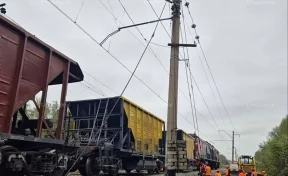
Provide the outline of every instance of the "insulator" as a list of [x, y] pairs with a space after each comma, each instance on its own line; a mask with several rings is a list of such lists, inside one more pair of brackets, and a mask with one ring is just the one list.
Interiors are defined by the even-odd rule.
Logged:
[[198, 36], [199, 35], [195, 36], [195, 39], [199, 40], [201, 38]]
[[185, 5], [187, 8], [189, 6], [189, 2], [186, 2]]
[[196, 28], [196, 24], [192, 24], [191, 28], [192, 26], [192, 28]]
[[2, 8], [0, 9], [1, 13], [6, 14], [6, 9], [4, 8]]

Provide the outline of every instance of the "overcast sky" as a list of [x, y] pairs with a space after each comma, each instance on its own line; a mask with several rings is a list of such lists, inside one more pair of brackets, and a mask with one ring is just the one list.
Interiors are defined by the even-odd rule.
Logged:
[[[277, 0], [188, 0], [190, 4], [190, 10], [196, 24], [202, 46], [214, 78], [233, 124], [241, 137], [236, 137], [235, 146], [239, 154], [248, 154], [252, 155], [274, 126], [278, 125], [287, 113], [287, 0]], [[130, 73], [61, 13], [46, 0], [1, 0], [6, 3], [7, 15], [28, 31], [60, 51], [78, 62], [83, 70], [96, 78], [120, 94], [129, 78]], [[198, 117], [200, 136], [204, 139], [211, 142], [227, 157], [231, 158], [231, 141], [216, 141], [220, 140], [230, 140], [229, 136], [222, 132], [218, 132], [217, 126], [231, 134], [233, 129], [221, 102], [206, 64], [205, 69], [208, 76], [208, 83], [201, 62], [205, 63], [200, 48], [189, 48], [189, 55], [192, 73], [206, 101], [217, 124], [215, 124], [196, 87], [194, 87], [196, 103], [196, 107], [199, 112]], [[147, 50], [135, 74], [167, 102], [168, 96], [168, 74], [164, 69], [169, 70], [170, 48], [150, 44], [153, 51]], [[133, 70], [146, 46], [144, 40], [135, 27], [118, 32], [103, 45], [129, 69]], [[99, 42], [115, 29], [115, 20], [105, 7], [97, 0], [85, 0], [76, 22]], [[134, 77], [123, 95], [166, 121], [167, 114], [167, 104]], [[179, 111], [189, 122], [182, 117], [178, 116], [178, 127], [189, 133], [194, 133], [194, 128], [190, 105], [187, 100], [188, 94], [184, 62], [180, 62], [179, 81]], [[76, 100], [102, 97], [98, 93], [82, 86], [88, 82], [109, 96], [117, 95], [85, 73], [86, 82], [69, 85], [67, 100]], [[158, 19], [146, 0], [120, 0], [135, 23], [139, 23]], [[54, 3], [74, 20], [75, 20], [83, 0], [55, 0]], [[132, 24], [118, 0], [101, 0], [105, 5], [117, 18], [124, 25]], [[171, 40], [160, 23], [151, 42], [166, 46]], [[193, 44], [195, 35], [191, 27], [192, 22], [185, 6], [184, 13], [188, 42]], [[145, 39], [149, 40], [155, 27], [156, 23], [138, 27]], [[49, 88], [48, 101], [60, 100], [60, 87]], [[165, 0], [150, 0], [158, 15], [165, 4]], [[170, 17], [168, 3], [162, 16], [162, 18]], [[162, 23], [170, 34], [170, 20]], [[184, 26], [183, 20], [181, 24], [183, 30]], [[197, 53], [197, 49], [200, 53], [201, 59]], [[158, 57], [165, 69], [159, 63]]]

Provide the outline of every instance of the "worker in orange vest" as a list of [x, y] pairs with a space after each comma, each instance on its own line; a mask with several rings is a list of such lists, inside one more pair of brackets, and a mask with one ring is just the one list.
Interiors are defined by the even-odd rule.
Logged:
[[266, 172], [264, 171], [262, 171], [262, 176], [267, 176]]
[[252, 170], [251, 176], [257, 176], [257, 173], [254, 168], [250, 169]]
[[230, 169], [228, 165], [226, 167], [225, 176], [231, 176]]
[[215, 176], [221, 176], [221, 174], [219, 170], [217, 170]]
[[205, 168], [205, 175], [207, 176], [211, 176], [211, 169], [210, 164], [207, 164]]
[[244, 171], [240, 169], [239, 172], [239, 176], [246, 176], [245, 172]]

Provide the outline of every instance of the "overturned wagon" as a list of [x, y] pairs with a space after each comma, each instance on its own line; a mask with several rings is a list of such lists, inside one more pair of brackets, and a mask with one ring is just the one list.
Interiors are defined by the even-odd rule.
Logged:
[[[97, 99], [74, 101], [67, 102], [67, 110], [70, 115], [66, 118], [65, 123], [72, 128], [69, 133], [72, 134], [78, 134], [83, 147], [90, 146], [88, 150], [85, 150], [84, 158], [82, 162], [79, 166], [79, 170], [84, 176], [88, 172], [93, 172], [93, 174], [98, 174], [100, 170], [112, 174], [116, 174], [120, 168], [125, 169], [128, 173], [135, 169], [136, 171], [146, 170], [150, 173], [154, 172], [158, 172], [161, 166], [161, 160], [163, 161], [164, 157], [163, 153], [164, 151], [160, 149], [160, 142], [164, 142], [162, 132], [163, 131], [165, 122], [159, 118], [124, 97], [112, 97], [110, 98]], [[88, 160], [96, 161], [97, 164], [91, 165]], [[87, 164], [89, 165], [87, 170]]]

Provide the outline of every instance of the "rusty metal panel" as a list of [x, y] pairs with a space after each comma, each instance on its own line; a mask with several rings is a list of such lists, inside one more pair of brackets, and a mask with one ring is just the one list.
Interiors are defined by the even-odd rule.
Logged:
[[[10, 133], [11, 120], [14, 113], [28, 101], [33, 99], [37, 93], [44, 90], [48, 82], [49, 85], [62, 84], [63, 80], [63, 73], [67, 66], [67, 62], [70, 65], [68, 77], [68, 83], [82, 81], [84, 77], [82, 72], [77, 63], [24, 30], [2, 16], [0, 16], [0, 133]], [[50, 52], [51, 53], [49, 73], [46, 71]], [[46, 83], [46, 78], [48, 79]]]

